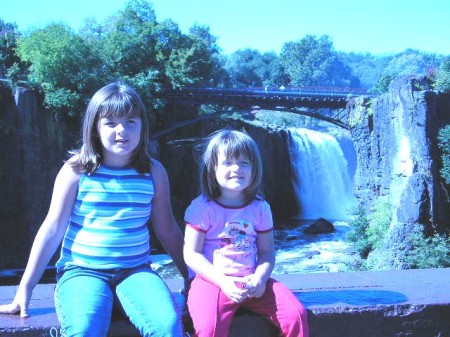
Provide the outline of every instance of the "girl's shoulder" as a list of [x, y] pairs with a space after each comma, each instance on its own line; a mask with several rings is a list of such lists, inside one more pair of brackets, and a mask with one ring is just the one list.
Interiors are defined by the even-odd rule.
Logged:
[[64, 163], [61, 168], [58, 174], [56, 179], [56, 183], [61, 187], [60, 185], [62, 184], [68, 186], [73, 186], [77, 185], [81, 178], [82, 174], [81, 170], [71, 162], [70, 158], [69, 160]]
[[215, 204], [215, 202], [214, 201], [207, 198], [204, 194], [200, 194], [194, 199], [193, 199], [188, 207], [191, 210], [201, 209], [205, 212]]
[[264, 200], [264, 197], [260, 195], [257, 195], [253, 201], [251, 202], [253, 203], [261, 205], [264, 205], [269, 206], [269, 204], [265, 198]]
[[271, 212], [271, 208], [269, 203], [261, 196], [257, 196], [250, 204], [249, 206], [257, 208], [265, 212]]

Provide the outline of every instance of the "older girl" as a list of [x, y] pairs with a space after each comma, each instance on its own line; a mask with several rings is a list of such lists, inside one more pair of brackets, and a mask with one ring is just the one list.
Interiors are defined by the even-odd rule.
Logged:
[[147, 225], [151, 217], [154, 230], [183, 275], [187, 278], [187, 271], [180, 252], [182, 245], [182, 234], [173, 217], [170, 203], [168, 178], [165, 170], [159, 162], [149, 157], [147, 150], [149, 128], [144, 105], [137, 93], [130, 87], [121, 83], [111, 83], [98, 90], [89, 102], [83, 123], [83, 145], [63, 166], [56, 177], [49, 211], [35, 238], [27, 266], [12, 304], [0, 306], [0, 313], [19, 313], [23, 317], [28, 317], [28, 308], [32, 292], [55, 251], [62, 242], [60, 257], [57, 263], [57, 284], [55, 294], [55, 301], [62, 336], [86, 336], [97, 337], [106, 336], [110, 323], [113, 301], [117, 299], [132, 323], [140, 332], [142, 336], [182, 336], [181, 321], [170, 292], [161, 278], [150, 268], [150, 237]]

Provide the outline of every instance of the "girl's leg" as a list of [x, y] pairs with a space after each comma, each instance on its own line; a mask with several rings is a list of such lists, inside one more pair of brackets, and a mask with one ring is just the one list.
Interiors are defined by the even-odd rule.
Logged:
[[180, 311], [177, 309], [173, 295], [159, 275], [148, 266], [144, 266], [135, 270], [131, 274], [126, 276], [122, 281], [117, 284], [116, 291], [117, 297], [122, 307], [132, 323], [140, 332], [142, 336], [161, 336], [179, 337], [183, 336]]
[[265, 294], [260, 298], [252, 298], [243, 302], [242, 307], [259, 314], [273, 322], [280, 330], [280, 335], [286, 337], [309, 337], [309, 331], [306, 310], [291, 291], [283, 284], [270, 278], [267, 284]]
[[58, 317], [61, 327], [61, 335], [65, 337], [102, 337], [107, 335], [110, 323], [113, 300], [113, 293], [108, 283], [102, 278], [96, 276], [95, 272], [91, 272], [80, 268], [76, 268], [65, 272], [58, 282], [55, 291], [55, 305]]
[[197, 337], [227, 337], [231, 324], [233, 316], [240, 304], [234, 302], [227, 298], [217, 286], [205, 280], [197, 275], [192, 282], [188, 294], [187, 304], [189, 312], [193, 322], [195, 332]]

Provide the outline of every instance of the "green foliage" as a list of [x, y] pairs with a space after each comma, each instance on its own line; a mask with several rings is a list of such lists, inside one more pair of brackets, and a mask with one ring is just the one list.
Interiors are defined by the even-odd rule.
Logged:
[[406, 258], [407, 267], [411, 269], [422, 268], [443, 268], [450, 267], [450, 237], [442, 235], [436, 234], [426, 238], [423, 233], [423, 229], [421, 225], [416, 225], [412, 233], [408, 238], [409, 245], [411, 246], [408, 256]]
[[430, 71], [430, 69], [436, 69], [439, 65], [440, 61], [440, 57], [434, 54], [427, 53], [416, 50], [410, 49], [405, 50], [405, 51], [395, 55], [391, 59], [384, 69], [382, 74], [391, 76], [393, 78], [400, 76], [423, 76], [427, 75]]
[[354, 128], [366, 121], [368, 116], [373, 115], [374, 111], [373, 104], [374, 106], [374, 101], [372, 98], [362, 97], [355, 100], [355, 104], [350, 115], [348, 120], [348, 124], [350, 128]]
[[446, 57], [442, 62], [436, 74], [436, 76], [434, 86], [435, 89], [444, 92], [450, 92], [450, 57]]
[[350, 68], [341, 61], [338, 54], [334, 49], [332, 41], [329, 36], [325, 35], [317, 39], [315, 36], [309, 35], [297, 42], [289, 42], [284, 44], [280, 56], [280, 62], [284, 69], [290, 80], [290, 85], [299, 86], [350, 86], [352, 76]]
[[0, 19], [0, 78], [6, 78], [11, 81], [11, 86], [15, 87], [19, 80], [24, 80], [27, 66], [24, 62], [22, 62], [16, 53], [17, 45], [17, 40], [20, 36], [20, 34], [17, 30], [17, 24], [7, 23]]
[[0, 75], [4, 76], [8, 68], [12, 66], [15, 62], [16, 63], [20, 61], [15, 53], [15, 49], [17, 45], [17, 39], [19, 35], [17, 31], [17, 25], [9, 23], [5, 23], [4, 21], [0, 19]]
[[31, 64], [28, 78], [33, 83], [40, 85], [45, 94], [45, 105], [59, 113], [75, 115], [84, 109], [85, 101], [82, 94], [90, 93], [94, 87], [98, 87], [102, 77], [97, 76], [99, 61], [84, 40], [73, 32], [68, 26], [61, 24], [51, 24], [45, 28], [36, 30], [26, 37], [21, 37], [18, 41], [17, 53], [22, 60]]
[[362, 88], [370, 89], [374, 86], [382, 74], [384, 69], [390, 61], [390, 57], [384, 56], [376, 56], [369, 53], [349, 53], [339, 52], [339, 57], [343, 63], [349, 66], [353, 75], [357, 80]]
[[439, 147], [442, 152], [442, 164], [441, 175], [444, 179], [447, 184], [450, 185], [450, 125], [448, 125], [443, 128], [439, 130], [438, 137], [438, 143]]
[[229, 56], [224, 66], [230, 77], [231, 83], [233, 87], [249, 87], [278, 86], [286, 82], [286, 76], [277, 56], [273, 53], [268, 53], [260, 54], [257, 50], [248, 49], [238, 50]]
[[381, 76], [375, 85], [371, 90], [372, 93], [377, 94], [382, 94], [387, 92], [389, 88], [389, 86], [391, 82], [394, 78], [392, 75], [385, 74]]
[[386, 235], [388, 231], [392, 218], [392, 207], [390, 203], [385, 199], [381, 198], [376, 201], [372, 212], [368, 227], [366, 229], [365, 233], [367, 242], [370, 246], [372, 250], [380, 247], [385, 240]]
[[375, 203], [370, 213], [360, 205], [353, 211], [354, 216], [350, 224], [352, 228], [348, 234], [348, 240], [352, 242], [362, 258], [367, 258], [370, 252], [380, 247], [385, 241], [386, 237], [392, 218], [392, 207], [388, 201], [383, 198], [379, 198]]
[[363, 258], [367, 258], [371, 248], [368, 242], [366, 232], [370, 222], [366, 211], [362, 205], [358, 205], [357, 208], [352, 211], [353, 215], [353, 219], [350, 223], [351, 229], [348, 233], [347, 238], [354, 246], [359, 254]]

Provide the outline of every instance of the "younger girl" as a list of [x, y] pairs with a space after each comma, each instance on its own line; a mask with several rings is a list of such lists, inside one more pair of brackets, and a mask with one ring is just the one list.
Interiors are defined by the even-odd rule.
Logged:
[[119, 302], [132, 323], [140, 332], [142, 336], [182, 336], [181, 321], [170, 292], [161, 278], [150, 268], [150, 237], [147, 225], [150, 217], [156, 234], [182, 274], [187, 278], [187, 271], [180, 252], [182, 244], [182, 234], [174, 219], [170, 205], [168, 176], [162, 165], [147, 154], [149, 128], [144, 105], [137, 93], [129, 86], [119, 83], [111, 83], [98, 90], [91, 99], [84, 117], [83, 132], [83, 146], [63, 166], [56, 177], [49, 211], [35, 238], [27, 266], [12, 304], [0, 306], [0, 313], [19, 313], [23, 317], [28, 317], [28, 307], [34, 288], [55, 251], [62, 242], [60, 257], [57, 263], [57, 284], [55, 292], [55, 303], [60, 324], [62, 336], [102, 337], [107, 335], [114, 299]]
[[255, 143], [247, 134], [238, 131], [224, 130], [213, 134], [202, 157], [201, 180], [202, 194], [193, 201], [186, 211], [185, 216], [186, 225], [184, 249], [184, 256], [186, 263], [196, 274], [191, 284], [188, 294], [188, 309], [192, 318], [196, 335], [200, 337], [227, 337], [234, 313], [241, 307], [261, 315], [269, 320], [279, 328], [281, 336], [294, 337], [308, 337], [307, 311], [288, 288], [270, 277], [275, 262], [272, 215], [269, 205], [260, 195], [262, 175], [262, 166], [259, 152]]

